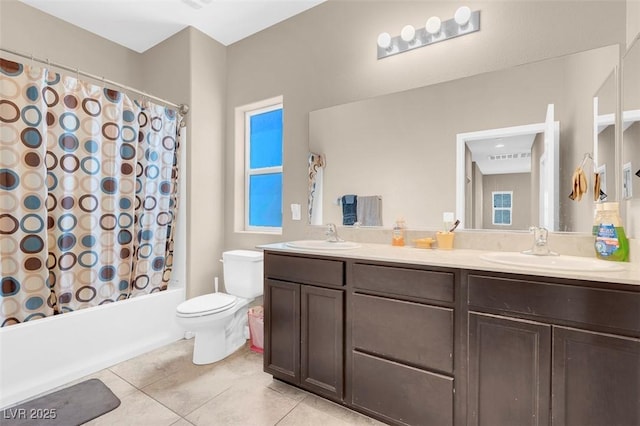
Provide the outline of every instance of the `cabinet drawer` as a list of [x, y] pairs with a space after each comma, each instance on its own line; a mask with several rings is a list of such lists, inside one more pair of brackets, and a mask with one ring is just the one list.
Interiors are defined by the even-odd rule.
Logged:
[[395, 296], [404, 296], [412, 298], [449, 302], [454, 302], [454, 285], [455, 277], [453, 273], [432, 271], [416, 269], [383, 266], [355, 263], [353, 269], [353, 279], [355, 288], [364, 290], [368, 290]]
[[366, 411], [378, 414], [394, 422], [411, 425], [436, 425], [440, 426], [453, 425], [453, 379], [353, 351], [352, 383], [352, 405]]
[[416, 303], [354, 293], [353, 300], [352, 333], [352, 343], [354, 348], [393, 359], [420, 367], [427, 368], [449, 373], [453, 372], [453, 309], [428, 306]]
[[344, 262], [338, 260], [316, 259], [301, 257], [266, 253], [264, 265], [266, 277], [282, 280], [309, 284], [335, 286], [344, 286]]
[[561, 320], [582, 324], [598, 326], [629, 332], [634, 335], [640, 335], [640, 293], [605, 289], [548, 283], [480, 275], [469, 275], [469, 283], [468, 300], [470, 305], [508, 312], [521, 313], [530, 316], [543, 318], [548, 321]]

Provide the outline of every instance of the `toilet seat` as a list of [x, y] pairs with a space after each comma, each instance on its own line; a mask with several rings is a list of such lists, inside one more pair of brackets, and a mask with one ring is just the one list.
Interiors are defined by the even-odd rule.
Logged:
[[177, 307], [177, 315], [181, 317], [196, 317], [210, 315], [228, 310], [234, 307], [238, 300], [236, 296], [224, 293], [214, 293], [196, 297], [183, 302]]

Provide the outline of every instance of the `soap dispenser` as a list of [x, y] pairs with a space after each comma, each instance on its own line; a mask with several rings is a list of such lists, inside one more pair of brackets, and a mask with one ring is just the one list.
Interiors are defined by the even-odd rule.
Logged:
[[405, 234], [406, 224], [403, 218], [398, 218], [395, 223], [392, 230], [392, 246], [405, 246]]
[[601, 259], [615, 261], [628, 261], [629, 249], [629, 243], [625, 233], [619, 213], [619, 202], [605, 202], [597, 212], [595, 221], [597, 225], [595, 244], [596, 256]]

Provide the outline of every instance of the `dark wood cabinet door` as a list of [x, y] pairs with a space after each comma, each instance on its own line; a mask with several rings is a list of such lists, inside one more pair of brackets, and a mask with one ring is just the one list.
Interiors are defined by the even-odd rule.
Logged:
[[288, 283], [266, 279], [264, 295], [265, 312], [264, 323], [264, 371], [269, 373], [276, 377], [292, 383], [300, 384], [300, 284]]
[[306, 388], [314, 392], [340, 400], [343, 398], [343, 378], [344, 342], [343, 338], [344, 314], [344, 291], [303, 285], [301, 289], [301, 384]]
[[552, 420], [553, 426], [640, 426], [640, 339], [636, 339], [560, 327], [553, 327]]
[[469, 313], [469, 341], [468, 424], [486, 426], [507, 426], [520, 425], [544, 426], [549, 424], [551, 363], [551, 326], [534, 322], [510, 319], [503, 317]]

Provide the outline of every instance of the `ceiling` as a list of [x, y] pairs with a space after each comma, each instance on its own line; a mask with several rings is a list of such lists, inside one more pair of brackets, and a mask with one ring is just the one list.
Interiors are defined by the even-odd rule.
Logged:
[[26, 4], [121, 45], [141, 53], [170, 37], [188, 26], [194, 27], [224, 45], [229, 45], [324, 2], [326, 0], [19, 0]]
[[527, 173], [531, 171], [531, 150], [536, 134], [527, 134], [525, 135], [468, 141], [466, 143], [469, 150], [471, 151], [472, 161], [476, 162], [480, 170], [484, 175], [495, 174], [518, 173]]

